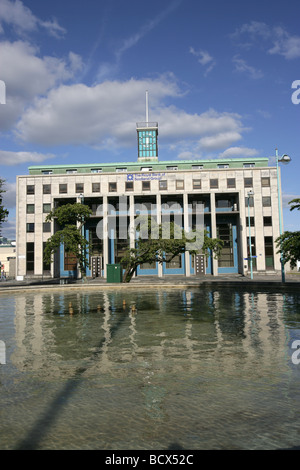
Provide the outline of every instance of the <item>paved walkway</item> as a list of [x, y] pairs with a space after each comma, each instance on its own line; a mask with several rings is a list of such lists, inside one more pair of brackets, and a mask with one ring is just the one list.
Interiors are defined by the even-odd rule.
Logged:
[[271, 274], [254, 274], [252, 281], [250, 276], [234, 275], [206, 276], [193, 276], [189, 277], [173, 275], [160, 278], [156, 276], [141, 276], [132, 279], [129, 284], [119, 283], [107, 283], [106, 279], [100, 278], [83, 280], [70, 280], [62, 285], [59, 279], [30, 279], [22, 281], [10, 280], [0, 282], [0, 292], [11, 290], [29, 288], [46, 288], [57, 287], [61, 288], [68, 287], [83, 287], [96, 286], [120, 288], [126, 288], [138, 286], [147, 288], [156, 287], [177, 287], [207, 285], [233, 286], [241, 284], [255, 288], [260, 286], [280, 288], [280, 290], [292, 287], [293, 289], [298, 288], [300, 293], [300, 273], [286, 274], [285, 283], [282, 283], [281, 275]]

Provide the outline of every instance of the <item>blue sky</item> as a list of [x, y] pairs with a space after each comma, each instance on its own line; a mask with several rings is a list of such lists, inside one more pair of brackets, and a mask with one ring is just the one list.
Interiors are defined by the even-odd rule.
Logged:
[[0, 0], [0, 79], [6, 83], [6, 104], [0, 104], [0, 176], [6, 179], [5, 203], [11, 214], [1, 230], [4, 236], [15, 238], [15, 175], [28, 174], [28, 166], [36, 164], [68, 164], [85, 162], [136, 161], [137, 155], [136, 122], [145, 120], [145, 91], [149, 91], [149, 119], [159, 123], [159, 160], [168, 160], [254, 156], [261, 157], [274, 156], [276, 146], [280, 155], [287, 153], [293, 158], [290, 164], [282, 168], [282, 182], [285, 230], [299, 230], [299, 212], [290, 212], [286, 203], [293, 198], [300, 197], [299, 180], [300, 169], [299, 148], [300, 104], [292, 103], [293, 92], [300, 97], [292, 86], [293, 82], [300, 79], [300, 33], [299, 20], [300, 6], [298, 0], [256, 1], [222, 0], [155, 0], [146, 3], [135, 0], [74, 0], [70, 1]]

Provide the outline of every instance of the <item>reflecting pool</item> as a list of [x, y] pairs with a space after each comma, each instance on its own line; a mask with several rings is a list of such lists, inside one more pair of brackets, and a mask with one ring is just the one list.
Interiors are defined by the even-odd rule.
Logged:
[[297, 290], [285, 294], [271, 290], [258, 292], [242, 286], [235, 289], [206, 287], [181, 289], [145, 289], [141, 286], [138, 290], [51, 289], [29, 292], [1, 294], [0, 313], [0, 340], [5, 342], [7, 363], [0, 365], [0, 449], [102, 449], [106, 450], [221, 449], [269, 449], [292, 448], [300, 445], [300, 355], [295, 348], [295, 340], [300, 340], [300, 294]]

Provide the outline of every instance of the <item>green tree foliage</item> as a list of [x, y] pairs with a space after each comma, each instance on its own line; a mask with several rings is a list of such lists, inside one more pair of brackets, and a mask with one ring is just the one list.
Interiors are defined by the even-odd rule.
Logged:
[[207, 255], [209, 251], [213, 252], [215, 257], [219, 257], [224, 243], [218, 239], [212, 239], [208, 237], [206, 231], [195, 231], [187, 234], [173, 222], [158, 225], [151, 217], [145, 216], [144, 220], [137, 229], [139, 235], [136, 241], [136, 247], [128, 249], [120, 262], [125, 269], [123, 277], [123, 282], [130, 282], [134, 273], [138, 266], [143, 264], [157, 262], [161, 264], [164, 262], [169, 262], [178, 255], [188, 251], [192, 254], [201, 252]]
[[[286, 230], [281, 236], [276, 239], [276, 245], [278, 249], [277, 253], [281, 253], [282, 259], [284, 263], [290, 262], [291, 269], [292, 268], [296, 267], [298, 259], [300, 261], [300, 231], [296, 231], [292, 232]], [[291, 205], [290, 210], [300, 210], [300, 198], [298, 199], [294, 199], [288, 203]]]
[[6, 220], [9, 214], [9, 210], [5, 209], [2, 203], [2, 194], [5, 193], [4, 184], [5, 184], [5, 180], [0, 178], [0, 235], [1, 233], [1, 227], [2, 223]]
[[85, 269], [88, 262], [86, 255], [87, 249], [89, 244], [82, 234], [82, 228], [85, 223], [92, 213], [92, 210], [84, 204], [75, 203], [62, 205], [51, 211], [46, 218], [46, 222], [49, 222], [55, 219], [59, 225], [59, 229], [47, 240], [44, 253], [44, 261], [48, 263], [53, 262], [53, 255], [59, 248], [61, 244], [64, 244], [65, 253], [73, 254], [76, 258], [82, 275], [84, 275]]

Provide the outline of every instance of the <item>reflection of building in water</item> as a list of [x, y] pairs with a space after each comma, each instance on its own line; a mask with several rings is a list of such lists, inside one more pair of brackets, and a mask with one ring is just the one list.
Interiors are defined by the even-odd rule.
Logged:
[[[286, 348], [286, 331], [282, 316], [285, 300], [281, 294], [255, 293], [222, 289], [215, 291], [203, 288], [200, 293], [193, 290], [165, 292], [155, 291], [149, 296], [139, 293], [134, 299], [138, 310], [135, 314], [129, 309], [133, 296], [127, 297], [125, 309], [122, 304], [123, 294], [115, 295], [109, 292], [65, 294], [54, 292], [16, 295], [15, 331], [16, 347], [10, 359], [21, 370], [34, 370], [47, 375], [72, 372], [82, 361], [93, 359], [88, 368], [91, 373], [112, 373], [117, 364], [131, 364], [132, 368], [122, 368], [122, 373], [141, 373], [145, 384], [158, 385], [164, 374], [174, 373], [179, 374], [187, 368], [193, 373], [200, 374], [203, 366], [213, 361], [225, 373], [237, 367], [247, 370], [253, 369], [256, 365], [271, 370], [272, 366], [285, 360], [283, 352]], [[74, 308], [74, 316], [68, 313], [70, 298]], [[100, 303], [101, 312], [96, 309]], [[121, 373], [118, 367], [114, 373]]]

